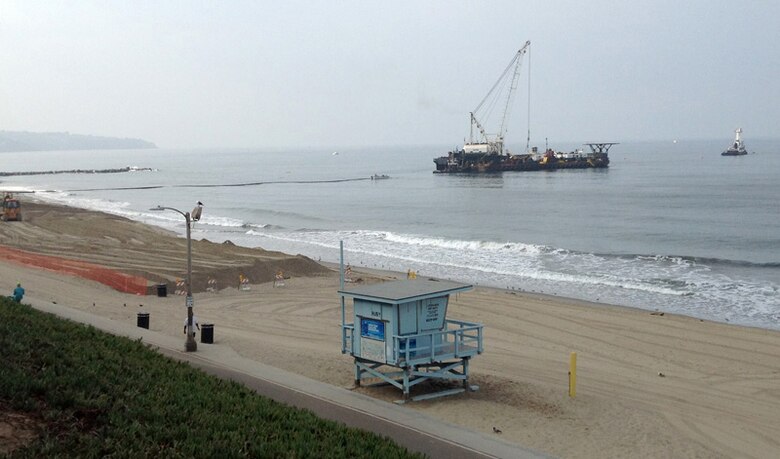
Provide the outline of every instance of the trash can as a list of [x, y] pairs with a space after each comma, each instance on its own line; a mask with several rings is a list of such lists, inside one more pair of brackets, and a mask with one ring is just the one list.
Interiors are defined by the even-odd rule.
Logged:
[[213, 340], [214, 324], [201, 324], [201, 343], [213, 344]]
[[138, 313], [137, 316], [137, 326], [141, 328], [149, 329], [149, 313]]
[[167, 284], [158, 284], [157, 287], [157, 296], [160, 297], [166, 297], [167, 295]]

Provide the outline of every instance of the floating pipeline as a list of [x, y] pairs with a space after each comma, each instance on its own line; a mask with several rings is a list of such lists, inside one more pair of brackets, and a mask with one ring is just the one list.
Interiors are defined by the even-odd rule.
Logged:
[[45, 269], [91, 280], [104, 284], [120, 292], [143, 295], [150, 294], [149, 282], [143, 277], [125, 274], [96, 264], [70, 259], [33, 253], [0, 245], [0, 257], [4, 260], [27, 266]]
[[[70, 189], [62, 191], [69, 192], [102, 191], [129, 190], [142, 190], [166, 188], [206, 188], [229, 187], [247, 187], [264, 185], [287, 184], [308, 184], [348, 182], [369, 180], [371, 178], [351, 178], [320, 180], [296, 180], [274, 181], [247, 182], [243, 183], [203, 184], [160, 185], [152, 185], [132, 187], [87, 188], [85, 189]], [[42, 190], [45, 192], [54, 191], [52, 190]]]
[[101, 169], [83, 169], [61, 170], [39, 171], [28, 171], [6, 172], [0, 172], [0, 176], [27, 176], [38, 175], [61, 174], [97, 174], [120, 173], [143, 171], [152, 171], [152, 168], [144, 167], [125, 167], [121, 168]]

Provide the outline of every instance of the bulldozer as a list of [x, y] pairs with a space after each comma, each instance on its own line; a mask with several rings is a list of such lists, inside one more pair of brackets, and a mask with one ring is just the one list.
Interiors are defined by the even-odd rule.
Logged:
[[9, 192], [3, 193], [2, 210], [0, 217], [1, 221], [22, 221], [21, 204], [19, 200], [13, 196], [13, 194]]

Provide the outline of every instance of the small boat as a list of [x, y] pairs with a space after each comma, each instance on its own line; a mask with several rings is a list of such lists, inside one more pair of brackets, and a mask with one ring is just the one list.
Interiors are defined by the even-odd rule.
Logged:
[[388, 179], [391, 178], [387, 175], [383, 174], [379, 175], [380, 174], [375, 174], [369, 177], [372, 180], [379, 180]]
[[747, 153], [741, 138], [742, 129], [738, 127], [735, 131], [735, 138], [734, 142], [728, 149], [721, 153], [722, 156], [737, 156], [746, 155]]

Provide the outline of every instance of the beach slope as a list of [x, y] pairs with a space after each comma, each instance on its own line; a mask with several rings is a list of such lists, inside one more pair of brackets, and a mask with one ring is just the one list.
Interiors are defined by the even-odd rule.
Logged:
[[[692, 318], [521, 292], [479, 288], [451, 299], [448, 317], [485, 324], [485, 352], [471, 361], [472, 383], [481, 386], [478, 392], [404, 406], [440, 419], [560, 457], [774, 457], [780, 446], [780, 332], [722, 324]], [[202, 323], [214, 323], [215, 345], [229, 347], [244, 357], [338, 386], [351, 386], [354, 372], [349, 357], [341, 354], [339, 281], [336, 272], [305, 257], [195, 240], [193, 256], [196, 313]], [[114, 216], [52, 205], [26, 203], [25, 222], [0, 223], [0, 244], [33, 252], [88, 261], [157, 281], [182, 276], [186, 258], [186, 241], [167, 232]], [[183, 298], [130, 295], [89, 280], [25, 266], [4, 259], [0, 261], [0, 290], [9, 293], [17, 281], [23, 284], [30, 298], [75, 308], [117, 321], [134, 324], [138, 312], [150, 313], [150, 329], [182, 338]], [[569, 358], [571, 352], [577, 352], [577, 397], [568, 397]], [[358, 391], [383, 400], [397, 400], [401, 395], [393, 388], [362, 388]], [[394, 278], [398, 274], [364, 271], [356, 274], [368, 282]], [[236, 288], [239, 271], [251, 278], [251, 291], [241, 291]], [[283, 288], [274, 288], [272, 280], [277, 268], [289, 275]], [[218, 292], [205, 292], [207, 277], [220, 276]]]

